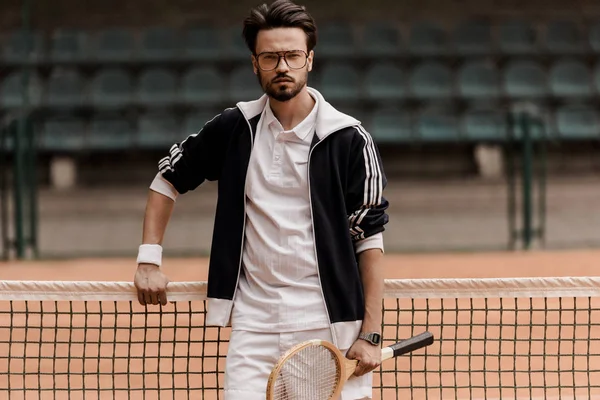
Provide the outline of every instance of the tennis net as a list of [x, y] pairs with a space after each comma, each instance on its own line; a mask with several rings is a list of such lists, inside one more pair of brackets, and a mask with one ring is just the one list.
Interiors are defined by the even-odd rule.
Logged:
[[[435, 335], [434, 345], [397, 359], [385, 361], [374, 375], [374, 399], [410, 399], [563, 399], [600, 398], [600, 277], [566, 278], [388, 280], [382, 309], [384, 346], [427, 330]], [[170, 283], [168, 293], [170, 305], [140, 307], [133, 284], [125, 282], [78, 282], [0, 281], [0, 398], [16, 399], [222, 399], [223, 375], [229, 330], [204, 325], [206, 285], [202, 282]]]

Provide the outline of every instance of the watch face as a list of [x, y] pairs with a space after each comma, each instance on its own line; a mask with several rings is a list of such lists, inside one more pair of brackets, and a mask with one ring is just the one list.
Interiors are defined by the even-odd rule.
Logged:
[[372, 336], [372, 340], [375, 344], [379, 344], [381, 339], [381, 338], [380, 334], [376, 333], [373, 333]]

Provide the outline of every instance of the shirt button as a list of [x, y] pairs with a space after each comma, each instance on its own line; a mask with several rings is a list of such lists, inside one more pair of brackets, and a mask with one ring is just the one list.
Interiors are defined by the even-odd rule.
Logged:
[[276, 161], [279, 161], [280, 157], [279, 155], [276, 155], [275, 158]]

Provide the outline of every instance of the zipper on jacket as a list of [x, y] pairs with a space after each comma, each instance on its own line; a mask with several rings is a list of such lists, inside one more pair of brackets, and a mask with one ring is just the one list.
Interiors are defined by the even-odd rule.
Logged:
[[[241, 241], [240, 248], [240, 255], [238, 265], [238, 271], [233, 295], [232, 300], [232, 307], [236, 297], [237, 291], [239, 284], [239, 279], [242, 266], [245, 233], [246, 221], [247, 217], [246, 198], [246, 178], [244, 181], [244, 191], [243, 202], [244, 216], [243, 221]], [[254, 143], [254, 140], [252, 128], [249, 121], [240, 109], [248, 126], [251, 138], [251, 148], [250, 152], [251, 154]], [[250, 153], [249, 162], [251, 155]], [[231, 313], [230, 316], [231, 319]]]
[[308, 188], [309, 202], [311, 218], [311, 226], [313, 237], [313, 246], [315, 257], [319, 282], [319, 286], [321, 293], [323, 302], [329, 323], [329, 325], [334, 345], [337, 346], [337, 338], [331, 322], [330, 315], [328, 309], [327, 302], [325, 298], [320, 271], [318, 256], [318, 253], [316, 245], [316, 238], [314, 224], [314, 215], [312, 201], [311, 178], [310, 166], [310, 162], [313, 150], [323, 141], [323, 139], [318, 142], [310, 149], [308, 157]]

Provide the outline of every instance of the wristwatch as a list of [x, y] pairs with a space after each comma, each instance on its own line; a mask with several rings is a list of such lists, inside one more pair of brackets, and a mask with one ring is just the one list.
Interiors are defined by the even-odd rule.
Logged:
[[365, 340], [373, 345], [379, 345], [381, 342], [381, 337], [380, 333], [374, 332], [361, 332], [357, 338]]

